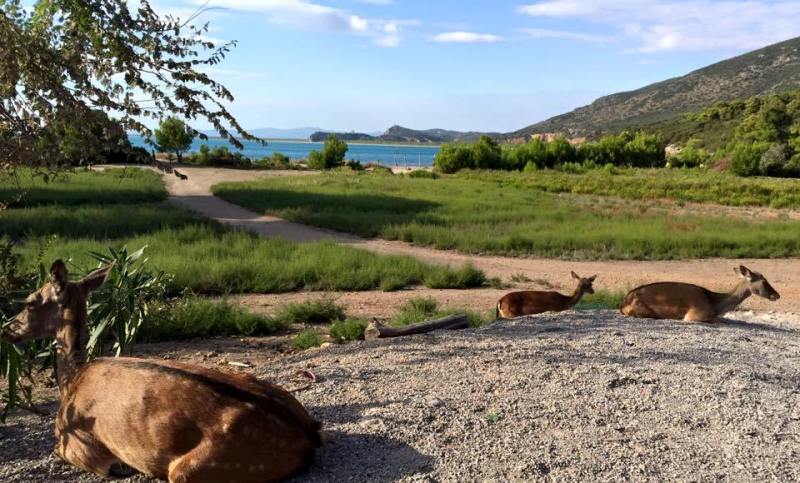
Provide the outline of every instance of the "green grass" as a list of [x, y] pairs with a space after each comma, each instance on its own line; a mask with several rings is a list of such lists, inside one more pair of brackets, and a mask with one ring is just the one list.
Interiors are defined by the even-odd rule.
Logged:
[[[187, 288], [197, 293], [214, 294], [237, 293], [276, 293], [300, 290], [395, 290], [415, 285], [426, 284], [463, 288], [479, 284], [482, 274], [473, 270], [431, 266], [408, 256], [382, 256], [328, 242], [299, 244], [281, 239], [263, 239], [242, 231], [233, 230], [165, 203], [155, 202], [164, 197], [163, 184], [158, 175], [149, 171], [132, 169], [100, 172], [80, 172], [38, 187], [34, 203], [0, 212], [0, 233], [16, 241], [24, 262], [28, 267], [42, 254], [46, 263], [56, 258], [70, 259], [73, 267], [84, 269], [96, 264], [88, 252], [94, 251], [105, 252], [109, 246], [138, 250], [145, 245], [149, 266], [175, 275], [170, 289], [173, 295]], [[105, 204], [108, 196], [114, 196], [116, 204]]]
[[330, 326], [329, 333], [334, 340], [338, 343], [346, 343], [364, 339], [364, 333], [369, 323], [365, 320], [361, 319], [349, 319], [341, 321], [336, 321]]
[[34, 175], [29, 171], [19, 169], [15, 177], [0, 177], [0, 202], [14, 199], [23, 192], [22, 201], [12, 206], [65, 205], [98, 204], [134, 204], [166, 200], [167, 194], [159, 173], [148, 170], [135, 168], [125, 169], [114, 168], [102, 171], [77, 170], [60, 175], [50, 182], [46, 182], [42, 177]]
[[451, 308], [440, 308], [437, 301], [430, 297], [419, 297], [417, 298], [412, 298], [403, 305], [389, 322], [389, 325], [396, 327], [401, 327], [416, 323], [439, 318], [458, 313], [463, 313], [467, 315], [470, 326], [474, 327], [478, 327], [495, 318], [491, 317], [484, 318], [480, 314], [470, 311]]
[[324, 342], [323, 334], [317, 329], [307, 329], [298, 333], [292, 340], [292, 346], [296, 349], [301, 350], [305, 350], [322, 345]]
[[[673, 196], [684, 201], [712, 201], [733, 204], [769, 204], [775, 199], [784, 199], [781, 203], [800, 207], [800, 184], [794, 180], [746, 179], [688, 171], [629, 170], [618, 176], [594, 171], [581, 176], [558, 173], [467, 173], [433, 179], [336, 173], [216, 185], [213, 192], [231, 202], [299, 222], [374, 237], [411, 242], [418, 245], [465, 252], [575, 259], [676, 259], [714, 257], [790, 257], [800, 255], [800, 223], [783, 219], [767, 220], [701, 215], [674, 216], [650, 203], [591, 202], [586, 199], [548, 193], [542, 189], [607, 194], [635, 198], [657, 198]], [[431, 286], [438, 286], [434, 277], [428, 277]], [[668, 188], [675, 181], [677, 188]]]
[[275, 319], [280, 321], [285, 324], [326, 324], [331, 322], [345, 319], [344, 307], [336, 304], [332, 299], [324, 299], [308, 301], [301, 303], [289, 303], [280, 307], [274, 316]]
[[492, 183], [501, 188], [532, 189], [547, 192], [612, 196], [637, 200], [661, 200], [666, 199], [678, 202], [712, 203], [730, 206], [761, 206], [777, 208], [800, 208], [800, 180], [780, 178], [752, 177], [743, 178], [729, 173], [694, 169], [652, 169], [616, 168], [611, 171], [600, 169], [590, 170], [580, 175], [551, 170], [544, 170], [533, 173], [503, 173], [467, 172], [457, 175], [461, 180], [476, 179]]
[[598, 290], [592, 295], [585, 295], [579, 303], [575, 307], [576, 310], [584, 310], [607, 309], [614, 310], [619, 308], [627, 292], [613, 292], [605, 290]]
[[278, 320], [251, 313], [240, 307], [227, 301], [218, 302], [197, 297], [187, 297], [176, 302], [153, 316], [141, 329], [140, 341], [156, 341], [179, 340], [217, 336], [232, 336], [236, 335], [253, 336], [268, 335], [286, 329], [287, 325]]

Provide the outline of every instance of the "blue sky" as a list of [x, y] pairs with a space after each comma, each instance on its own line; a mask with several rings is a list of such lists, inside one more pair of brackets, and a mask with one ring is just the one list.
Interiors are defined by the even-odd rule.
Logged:
[[[395, 123], [418, 129], [438, 127], [461, 130], [510, 131], [588, 103], [598, 96], [638, 87], [684, 73], [728, 57], [800, 35], [800, 1], [656, 1], [496, 0], [474, 1], [438, 0], [211, 0], [208, 4], [216, 8], [200, 17], [212, 25], [207, 37], [220, 41], [237, 40], [238, 45], [224, 63], [208, 70], [232, 90], [237, 99], [230, 107], [246, 128], [313, 126], [339, 130], [380, 131]], [[185, 18], [206, 0], [159, 0], [153, 3], [156, 10]]]

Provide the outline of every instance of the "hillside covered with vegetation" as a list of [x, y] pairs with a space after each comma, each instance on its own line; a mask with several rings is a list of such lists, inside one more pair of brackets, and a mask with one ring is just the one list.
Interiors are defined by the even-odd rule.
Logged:
[[506, 138], [529, 138], [532, 133], [561, 133], [570, 137], [579, 136], [593, 136], [635, 128], [672, 118], [676, 115], [699, 110], [716, 102], [747, 98], [760, 95], [785, 92], [800, 88], [800, 38], [795, 38], [717, 63], [695, 71], [684, 76], [659, 82], [633, 91], [619, 93], [600, 98], [591, 104], [508, 134]]

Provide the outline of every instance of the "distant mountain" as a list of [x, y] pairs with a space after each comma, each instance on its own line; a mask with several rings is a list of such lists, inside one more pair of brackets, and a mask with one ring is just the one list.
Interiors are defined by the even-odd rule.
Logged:
[[370, 134], [353, 132], [336, 133], [328, 131], [317, 131], [309, 136], [309, 140], [313, 142], [323, 142], [326, 138], [332, 134], [335, 134], [340, 140], [352, 142], [353, 141], [375, 141], [377, 137]]
[[800, 38], [795, 38], [717, 63], [690, 73], [684, 76], [656, 83], [634, 91], [619, 93], [600, 98], [591, 104], [503, 136], [507, 139], [528, 138], [533, 134], [550, 133], [561, 133], [570, 137], [589, 136], [647, 125], [666, 120], [683, 113], [699, 110], [715, 102], [746, 98], [771, 93], [784, 92], [800, 88]]
[[[308, 139], [311, 134], [319, 131], [323, 131], [323, 129], [314, 127], [306, 127], [286, 129], [272, 128], [267, 127], [265, 128], [258, 128], [249, 130], [250, 133], [260, 138], [271, 139]], [[211, 130], [209, 131], [204, 131], [204, 134], [214, 137], [219, 135], [216, 131]]]
[[363, 133], [352, 132], [346, 133], [333, 133], [325, 131], [316, 132], [310, 136], [311, 140], [316, 142], [323, 141], [329, 134], [335, 134], [341, 139], [345, 141], [365, 141], [380, 142], [409, 143], [413, 144], [420, 143], [430, 143], [435, 144], [453, 142], [469, 142], [477, 140], [481, 135], [485, 134], [495, 137], [500, 136], [500, 133], [462, 132], [440, 129], [418, 130], [411, 129], [395, 125], [386, 130], [384, 133], [378, 135]]

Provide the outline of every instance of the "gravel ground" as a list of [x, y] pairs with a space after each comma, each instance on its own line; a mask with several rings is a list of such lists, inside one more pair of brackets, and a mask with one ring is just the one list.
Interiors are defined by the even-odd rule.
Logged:
[[[272, 355], [251, 360], [256, 375], [286, 383], [299, 368], [314, 371], [320, 382], [297, 396], [326, 427], [327, 441], [310, 472], [296, 482], [351, 481], [574, 481], [668, 480], [800, 481], [800, 315], [734, 313], [729, 323], [713, 325], [625, 318], [611, 311], [565, 313], [497, 322], [485, 328], [323, 348], [281, 358]], [[52, 419], [19, 413], [0, 428], [0, 481], [97, 481], [56, 461], [49, 453], [53, 443]], [[193, 348], [185, 351], [186, 360], [202, 361]], [[140, 477], [122, 481], [149, 481]]]

